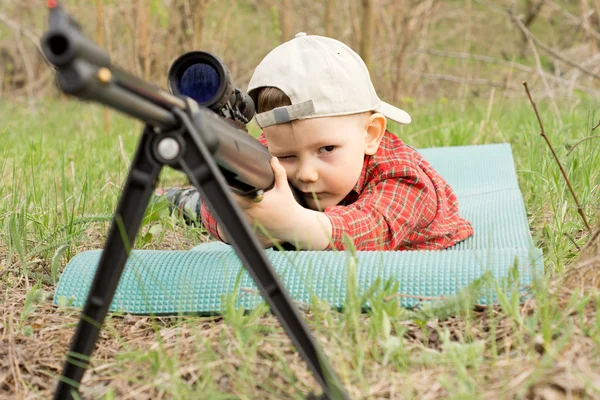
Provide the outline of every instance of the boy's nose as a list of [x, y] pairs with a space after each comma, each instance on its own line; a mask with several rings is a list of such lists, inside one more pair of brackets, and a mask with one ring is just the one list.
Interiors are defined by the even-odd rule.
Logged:
[[304, 163], [299, 166], [296, 176], [296, 179], [302, 182], [316, 182], [318, 179], [318, 173], [316, 169], [308, 163]]

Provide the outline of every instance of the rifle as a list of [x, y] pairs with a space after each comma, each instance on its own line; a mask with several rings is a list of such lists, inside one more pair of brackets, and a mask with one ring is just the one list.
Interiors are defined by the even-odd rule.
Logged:
[[54, 0], [47, 0], [50, 30], [40, 39], [43, 55], [56, 69], [56, 82], [61, 91], [76, 97], [101, 103], [143, 121], [145, 125], [113, 218], [99, 263], [54, 395], [54, 399], [71, 399], [78, 394], [78, 390], [131, 249], [162, 168], [167, 165], [184, 172], [209, 206], [265, 299], [321, 385], [324, 398], [346, 399], [346, 393], [295, 307], [262, 248], [232, 196], [231, 191], [260, 200], [262, 193], [274, 186], [274, 177], [269, 161], [271, 157], [266, 148], [243, 130], [232, 126], [225, 118], [240, 126], [244, 125], [254, 116], [254, 105], [249, 96], [233, 86], [227, 69], [222, 62], [208, 53], [196, 52], [180, 57], [169, 70], [170, 94], [112, 65], [109, 56], [98, 46], [82, 34], [80, 25]]

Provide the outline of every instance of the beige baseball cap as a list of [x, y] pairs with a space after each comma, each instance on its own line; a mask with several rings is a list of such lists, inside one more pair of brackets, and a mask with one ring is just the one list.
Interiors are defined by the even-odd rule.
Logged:
[[261, 62], [255, 70], [249, 84], [247, 92], [256, 102], [257, 90], [263, 87], [275, 87], [281, 90], [290, 98], [292, 105], [276, 108], [270, 111], [256, 114], [256, 121], [261, 128], [298, 119], [345, 115], [371, 111], [376, 111], [401, 124], [408, 124], [412, 121], [408, 113], [379, 99], [371, 81], [369, 71], [360, 56], [344, 43], [334, 39], [300, 32], [291, 40], [273, 49]]

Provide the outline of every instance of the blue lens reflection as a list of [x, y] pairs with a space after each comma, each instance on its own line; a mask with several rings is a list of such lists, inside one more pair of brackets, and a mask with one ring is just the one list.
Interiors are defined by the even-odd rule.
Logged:
[[199, 103], [203, 103], [212, 99], [216, 96], [220, 83], [219, 74], [215, 68], [208, 64], [193, 64], [185, 70], [178, 82], [179, 89], [180, 93], [193, 99]]

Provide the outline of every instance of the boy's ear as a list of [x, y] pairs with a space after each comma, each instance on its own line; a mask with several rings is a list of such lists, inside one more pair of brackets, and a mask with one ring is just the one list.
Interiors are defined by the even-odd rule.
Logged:
[[387, 121], [385, 116], [380, 113], [372, 113], [368, 118], [366, 122], [365, 129], [366, 133], [365, 140], [365, 155], [372, 155], [376, 153], [382, 138], [386, 130], [386, 125]]

